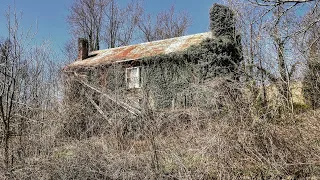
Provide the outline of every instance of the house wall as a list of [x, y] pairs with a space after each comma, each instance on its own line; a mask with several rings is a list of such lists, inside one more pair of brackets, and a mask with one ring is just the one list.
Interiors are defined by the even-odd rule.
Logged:
[[148, 93], [152, 100], [153, 108], [157, 109], [170, 108], [182, 108], [188, 106], [192, 100], [190, 93], [189, 88], [191, 84], [197, 81], [196, 65], [188, 61], [182, 57], [178, 58], [176, 56], [166, 55], [144, 59], [142, 75], [143, 81], [143, 90]]
[[[173, 108], [182, 108], [190, 106], [194, 104], [195, 92], [192, 86], [202, 84], [212, 80], [212, 78], [229, 75], [233, 76], [233, 78], [237, 77], [236, 69], [242, 58], [240, 49], [236, 41], [232, 41], [224, 37], [222, 38], [207, 39], [196, 46], [192, 46], [184, 51], [148, 57], [134, 61], [124, 61], [107, 65], [100, 65], [100, 67], [88, 69], [88, 80], [95, 80], [90, 83], [95, 84], [103, 89], [105, 93], [110, 94], [127, 103], [136, 106], [142, 107], [146, 106], [153, 109]], [[127, 89], [125, 75], [125, 69], [129, 67], [134, 67], [139, 65], [141, 69], [142, 87], [138, 89]]]
[[[190, 83], [194, 81], [195, 74], [193, 65], [187, 62], [173, 60], [171, 61], [157, 61], [158, 57], [153, 57], [157, 59], [142, 61], [128, 62], [103, 66], [92, 68], [88, 68], [84, 70], [77, 70], [82, 77], [82, 80], [86, 80], [86, 82], [94, 87], [97, 87], [107, 94], [133, 106], [138, 108], [147, 107], [152, 109], [175, 108], [181, 108], [191, 104], [189, 102], [191, 99], [190, 92], [188, 89]], [[132, 89], [128, 89], [126, 83], [125, 74], [126, 68], [133, 67], [137, 67], [137, 66], [141, 67], [141, 88]]]

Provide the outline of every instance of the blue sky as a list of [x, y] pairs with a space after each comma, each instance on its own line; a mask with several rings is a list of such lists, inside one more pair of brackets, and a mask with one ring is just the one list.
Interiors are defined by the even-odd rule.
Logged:
[[[51, 44], [54, 51], [57, 55], [61, 54], [61, 50], [66, 42], [69, 38], [69, 29], [65, 19], [69, 15], [68, 9], [74, 0], [1, 0], [0, 11], [0, 38], [5, 38], [7, 34], [5, 14], [9, 6], [16, 9], [17, 11], [22, 13], [21, 27], [25, 30], [31, 29], [32, 31], [37, 33], [35, 42], [49, 41]], [[144, 8], [148, 13], [155, 14], [161, 11], [168, 9], [174, 4], [177, 12], [182, 11], [186, 12], [191, 16], [192, 24], [188, 31], [188, 34], [200, 33], [203, 32], [208, 31], [209, 23], [209, 9], [214, 2], [219, 2], [219, 0], [144, 0]], [[118, 2], [123, 5], [129, 1], [127, 0], [119, 0]]]

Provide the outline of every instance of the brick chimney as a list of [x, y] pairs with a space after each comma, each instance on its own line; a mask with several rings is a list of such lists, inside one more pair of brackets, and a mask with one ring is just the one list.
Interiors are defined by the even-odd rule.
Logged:
[[76, 60], [83, 60], [87, 58], [88, 58], [88, 41], [84, 38], [79, 38], [78, 41], [78, 59]]

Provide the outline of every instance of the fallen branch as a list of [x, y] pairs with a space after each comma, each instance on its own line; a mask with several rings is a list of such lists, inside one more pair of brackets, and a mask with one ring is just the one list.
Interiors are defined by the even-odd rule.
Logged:
[[[113, 102], [124, 109], [133, 114], [137, 116], [140, 116], [141, 115], [141, 111], [138, 109], [133, 107], [128, 104], [118, 100], [118, 99], [111, 97], [111, 96], [104, 93], [97, 88], [94, 87], [81, 80], [79, 77], [77, 80], [84, 85], [89, 88], [100, 94], [104, 97], [105, 97]], [[77, 75], [75, 71], [74, 74], [77, 78], [79, 76]]]
[[112, 124], [107, 116], [99, 106], [100, 105], [97, 105], [91, 97], [90, 98], [86, 92], [85, 95], [86, 97], [96, 109], [103, 117], [108, 123], [110, 126]]

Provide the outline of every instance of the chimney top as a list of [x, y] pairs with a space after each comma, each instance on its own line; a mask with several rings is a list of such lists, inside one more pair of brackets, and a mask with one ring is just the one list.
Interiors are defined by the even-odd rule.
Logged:
[[88, 58], [88, 41], [84, 38], [79, 38], [78, 41], [78, 60], [83, 60], [87, 58]]

